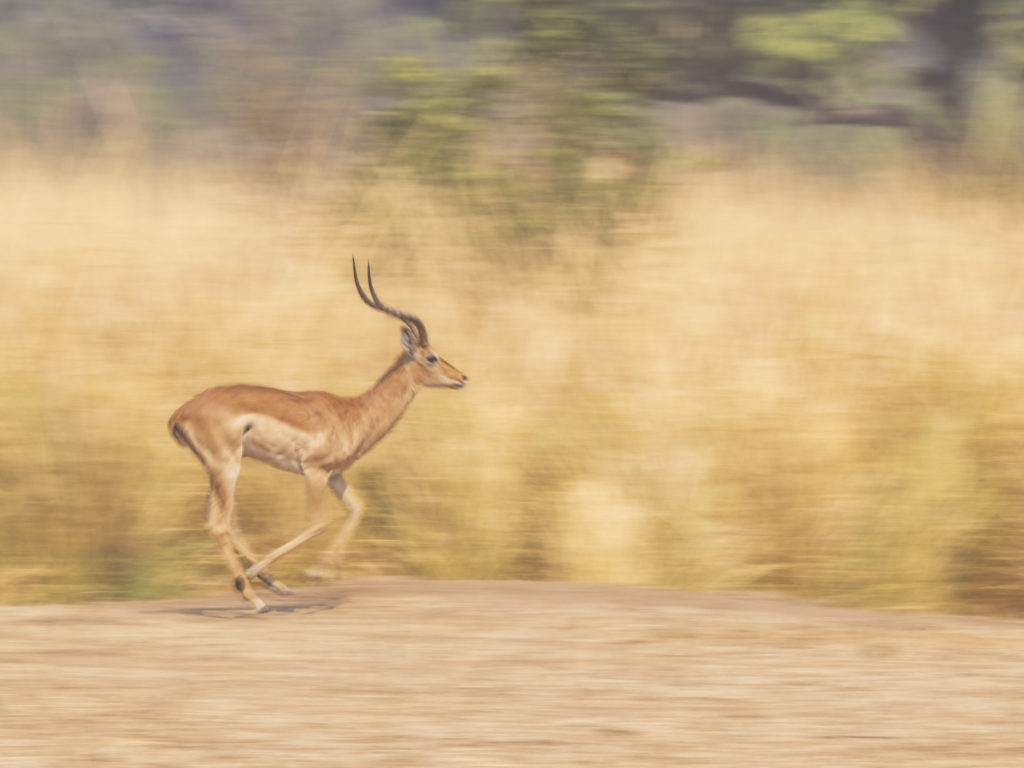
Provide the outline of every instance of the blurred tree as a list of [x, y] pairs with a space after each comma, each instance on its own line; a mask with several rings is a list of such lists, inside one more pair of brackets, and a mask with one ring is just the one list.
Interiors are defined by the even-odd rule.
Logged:
[[[210, 151], [273, 162], [319, 135], [343, 136], [345, 132], [323, 128], [373, 108], [376, 148], [400, 146], [393, 159], [446, 179], [519, 165], [528, 169], [532, 196], [541, 184], [565, 200], [630, 199], [620, 193], [645, 178], [658, 149], [656, 102], [737, 96], [808, 110], [826, 122], [914, 126], [920, 134], [951, 144], [959, 141], [970, 118], [971, 88], [980, 64], [1019, 80], [1024, 69], [1024, 0], [501, 0], [294, 0], [290, 3], [174, 0], [0, 0], [0, 137], [68, 146], [107, 140], [112, 132], [132, 133], [155, 151]], [[378, 56], [391, 60], [373, 80], [375, 95], [361, 91]], [[408, 80], [416, 58], [422, 78]]]
[[411, 166], [427, 180], [455, 181], [472, 170], [474, 164], [473, 147], [485, 128], [483, 120], [491, 106], [492, 95], [503, 86], [502, 75], [496, 71], [473, 69], [443, 72], [419, 59], [393, 57], [380, 60], [381, 71], [375, 87], [376, 93], [394, 98], [394, 107], [370, 113], [373, 130], [370, 137], [390, 163]]
[[478, 64], [445, 68], [410, 59], [385, 59], [375, 93], [395, 99], [388, 108], [374, 112], [371, 125], [377, 136], [388, 141], [381, 149], [389, 161], [410, 165], [434, 180], [474, 184], [476, 197], [502, 205], [520, 230], [547, 233], [564, 215], [582, 216], [587, 224], [605, 228], [647, 174], [658, 148], [651, 98], [665, 89], [671, 48], [657, 35], [660, 0], [570, 2], [566, 0], [482, 0], [448, 5], [446, 18], [463, 38], [478, 41], [459, 58]]
[[10, 138], [72, 146], [100, 139], [113, 119], [123, 123], [125, 109], [108, 110], [110, 99], [95, 99], [95, 94], [109, 92], [96, 83], [114, 83], [136, 109], [138, 119], [156, 151], [240, 151], [245, 156], [275, 157], [283, 146], [302, 140], [311, 107], [321, 108], [344, 101], [363, 62], [370, 61], [376, 39], [358, 32], [375, 24], [377, 13], [368, 0], [339, 3], [329, 0], [299, 0], [285, 5], [256, 0], [242, 4], [220, 0], [181, 2], [173, 0], [57, 0], [43, 5], [22, 0], [7, 0], [0, 7], [0, 125]]
[[745, 70], [802, 96], [801, 100], [811, 104], [834, 103], [841, 105], [864, 85], [859, 81], [865, 67], [865, 60], [879, 45], [900, 41], [903, 30], [894, 15], [892, 5], [884, 6], [864, 0], [842, 0], [828, 4], [815, 4], [809, 8], [787, 13], [752, 13], [737, 20], [733, 34], [738, 51], [748, 55]]
[[[593, 0], [587, 4], [565, 0], [523, 0], [515, 4], [518, 18], [514, 60], [522, 95], [535, 106], [524, 131], [534, 136], [533, 146], [552, 193], [564, 201], [587, 201], [595, 195], [608, 202], [608, 186], [627, 186], [646, 176], [658, 148], [650, 99], [667, 87], [671, 49], [657, 31], [663, 4], [660, 0]], [[625, 198], [615, 194], [612, 199], [625, 203]]]
[[987, 5], [980, 45], [989, 49], [1000, 67], [1013, 79], [1017, 86], [1017, 101], [1019, 105], [1024, 84], [1024, 0], [994, 0]]

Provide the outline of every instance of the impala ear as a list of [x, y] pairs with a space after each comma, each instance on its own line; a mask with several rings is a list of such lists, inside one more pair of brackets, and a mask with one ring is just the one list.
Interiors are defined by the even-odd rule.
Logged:
[[410, 355], [414, 355], [417, 347], [417, 340], [409, 328], [403, 326], [401, 333], [401, 343], [404, 350]]

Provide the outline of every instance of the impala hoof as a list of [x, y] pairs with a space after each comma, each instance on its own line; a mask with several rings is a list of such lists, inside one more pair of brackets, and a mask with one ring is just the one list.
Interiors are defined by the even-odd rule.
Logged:
[[265, 604], [262, 604], [256, 607], [256, 613], [261, 614], [266, 613], [271, 611], [271, 608]]
[[307, 569], [302, 572], [303, 577], [311, 581], [333, 581], [336, 577], [333, 571], [322, 569]]

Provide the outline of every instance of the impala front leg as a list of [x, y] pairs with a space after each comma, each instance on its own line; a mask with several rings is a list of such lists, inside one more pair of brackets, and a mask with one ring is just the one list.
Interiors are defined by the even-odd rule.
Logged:
[[334, 491], [348, 511], [348, 516], [342, 529], [331, 545], [324, 552], [321, 558], [321, 567], [335, 574], [344, 553], [362, 518], [364, 509], [360, 500], [351, 487], [348, 487], [342, 476], [338, 475], [331, 479], [330, 487]]
[[320, 534], [329, 526], [330, 516], [324, 510], [323, 499], [330, 477], [329, 473], [318, 469], [306, 469], [305, 474], [307, 485], [307, 501], [310, 517], [315, 521], [313, 525], [293, 540], [283, 545], [269, 554], [261, 561], [251, 566], [245, 571], [245, 575], [250, 579], [257, 577], [278, 559], [312, 538]]

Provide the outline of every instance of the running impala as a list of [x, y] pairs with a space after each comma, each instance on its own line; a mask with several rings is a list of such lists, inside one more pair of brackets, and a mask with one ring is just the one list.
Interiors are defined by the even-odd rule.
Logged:
[[[425, 325], [418, 317], [384, 305], [375, 293], [368, 265], [367, 274], [370, 299], [362, 288], [353, 258], [353, 274], [358, 295], [369, 307], [402, 321], [401, 354], [370, 389], [358, 396], [344, 397], [321, 391], [295, 392], [244, 384], [213, 387], [195, 396], [175, 411], [167, 424], [174, 439], [195, 453], [210, 477], [206, 527], [223, 554], [238, 591], [261, 613], [270, 610], [252, 587], [251, 580], [257, 577], [278, 594], [290, 594], [290, 590], [267, 570], [275, 561], [328, 528], [331, 516], [324, 510], [324, 496], [329, 487], [348, 510], [348, 517], [336, 539], [323, 555], [322, 564], [332, 572], [360, 521], [363, 507], [342, 474], [394, 428], [421, 387], [464, 388], [469, 379], [431, 350]], [[251, 551], [232, 519], [234, 494], [244, 456], [305, 476], [311, 527], [261, 559]]]

